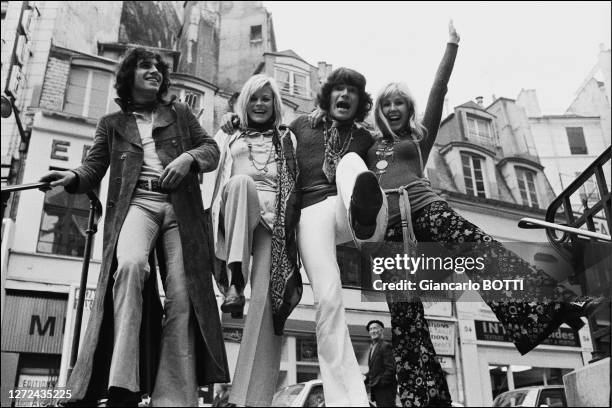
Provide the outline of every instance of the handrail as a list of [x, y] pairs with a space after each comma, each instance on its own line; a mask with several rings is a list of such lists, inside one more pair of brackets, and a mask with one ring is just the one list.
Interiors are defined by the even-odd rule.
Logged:
[[[609, 147], [592, 163], [557, 197], [552, 201], [547, 210], [545, 221], [558, 224], [555, 219], [558, 214], [561, 207], [563, 206], [567, 226], [577, 228], [586, 224], [590, 231], [594, 230], [593, 216], [603, 209], [608, 227], [608, 231], [612, 231], [612, 208], [611, 210], [612, 194], [608, 190], [603, 169], [604, 165], [612, 159], [612, 148]], [[571, 207], [570, 197], [582, 187], [594, 175], [596, 179], [600, 200], [590, 208], [585, 208], [585, 211], [576, 219], [573, 209]], [[577, 239], [574, 233], [565, 234], [561, 237], [557, 237], [554, 232], [556, 228], [547, 228], [546, 232], [551, 243], [559, 245], [571, 239]]]
[[45, 190], [52, 188], [49, 182], [37, 182], [35, 183], [30, 183], [18, 185], [9, 185], [2, 188], [2, 193], [9, 193], [26, 190], [30, 189], [41, 188]]
[[[86, 236], [85, 250], [83, 257], [83, 263], [80, 280], [79, 293], [79, 297], [77, 301], [77, 306], [70, 358], [68, 372], [68, 377], [70, 377], [77, 358], [83, 312], [84, 308], [85, 295], [89, 264], [91, 256], [92, 237], [97, 231], [97, 225], [102, 213], [102, 205], [96, 193], [92, 190], [85, 192], [90, 201], [90, 207]], [[37, 182], [18, 185], [7, 186], [1, 189], [2, 211], [2, 215], [4, 218], [4, 210], [9, 197], [11, 193], [33, 189], [40, 189], [43, 191], [52, 190], [50, 182]]]
[[520, 228], [527, 229], [550, 228], [561, 231], [591, 238], [612, 242], [612, 238], [610, 235], [589, 231], [548, 222], [532, 218], [527, 217], [521, 219], [518, 224]]

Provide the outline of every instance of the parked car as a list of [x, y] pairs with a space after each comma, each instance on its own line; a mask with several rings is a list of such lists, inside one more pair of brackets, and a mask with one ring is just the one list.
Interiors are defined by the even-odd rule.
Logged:
[[[278, 407], [325, 407], [324, 395], [322, 381], [320, 378], [306, 382], [304, 382], [288, 386], [278, 391], [274, 396], [271, 406]], [[464, 407], [461, 404], [453, 402], [451, 407]], [[402, 406], [398, 396], [397, 401], [397, 406]], [[369, 406], [374, 407], [371, 402]]]
[[493, 407], [566, 407], [567, 403], [563, 385], [553, 385], [551, 386], [537, 386], [521, 388], [505, 392], [497, 396], [493, 402]]
[[304, 382], [288, 386], [282, 389], [275, 394], [271, 404], [271, 406], [280, 407], [325, 407], [325, 406], [322, 382], [319, 378], [308, 382]]

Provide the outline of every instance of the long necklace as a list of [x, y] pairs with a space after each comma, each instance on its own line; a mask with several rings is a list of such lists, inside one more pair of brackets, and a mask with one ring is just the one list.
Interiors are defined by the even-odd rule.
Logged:
[[353, 134], [354, 122], [350, 129], [349, 137], [342, 143], [338, 129], [336, 126], [332, 125], [328, 131], [326, 123], [324, 126], [324, 136], [325, 154], [323, 166], [323, 171], [330, 184], [335, 180], [336, 169], [337, 165], [340, 160], [348, 150], [353, 139]]
[[[253, 146], [251, 142], [247, 142], [248, 152], [249, 150], [248, 158], [252, 165], [256, 169], [260, 175], [265, 175], [268, 173], [269, 169], [268, 165], [273, 154], [274, 150], [272, 141], [271, 140], [266, 157], [265, 161], [258, 161], [254, 158], [252, 150]], [[262, 140], [262, 145], [265, 141], [264, 134], [261, 134]]]

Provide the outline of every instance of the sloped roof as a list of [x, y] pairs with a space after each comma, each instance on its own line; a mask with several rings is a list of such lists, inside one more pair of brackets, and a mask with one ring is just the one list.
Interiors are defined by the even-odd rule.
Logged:
[[486, 110], [481, 106], [473, 101], [471, 101], [471, 100], [467, 102], [456, 107], [472, 108], [484, 111]]

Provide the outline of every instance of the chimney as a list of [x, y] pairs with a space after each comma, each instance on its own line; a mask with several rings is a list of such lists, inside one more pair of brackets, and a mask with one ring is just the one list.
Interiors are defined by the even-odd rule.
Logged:
[[481, 107], [483, 107], [483, 97], [481, 96], [477, 96], [475, 99], [477, 104]]
[[332, 71], [332, 65], [328, 64], [324, 61], [319, 61], [317, 65], [318, 67], [318, 76], [320, 84], [323, 84]]

